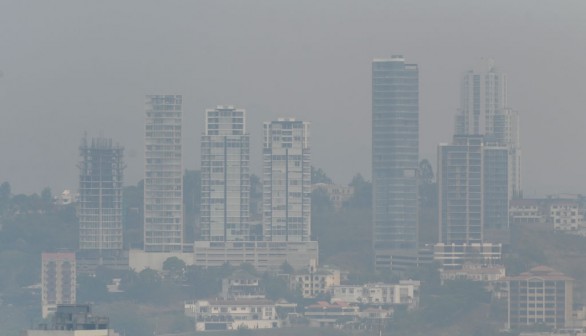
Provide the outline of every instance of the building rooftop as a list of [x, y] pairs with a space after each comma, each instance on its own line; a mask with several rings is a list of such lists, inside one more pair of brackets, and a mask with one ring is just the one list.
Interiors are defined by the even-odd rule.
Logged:
[[558, 280], [571, 281], [575, 279], [569, 277], [562, 273], [558, 271], [546, 266], [541, 265], [535, 267], [531, 269], [527, 272], [524, 272], [517, 276], [507, 277], [506, 280], [528, 280], [533, 278], [537, 278], [545, 280]]

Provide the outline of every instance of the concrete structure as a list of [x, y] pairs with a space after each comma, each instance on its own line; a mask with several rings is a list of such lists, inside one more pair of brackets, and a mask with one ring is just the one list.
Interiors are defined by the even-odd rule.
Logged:
[[318, 244], [316, 241], [296, 242], [287, 241], [277, 242], [270, 241], [222, 242], [195, 241], [195, 253], [194, 264], [198, 266], [207, 267], [218, 267], [230, 262], [231, 266], [238, 266], [244, 263], [252, 264], [258, 271], [263, 272], [270, 269], [279, 269], [284, 262], [288, 263], [296, 270], [304, 269], [313, 263], [318, 259]]
[[444, 269], [461, 269], [464, 265], [468, 263], [480, 265], [498, 265], [502, 263], [502, 244], [482, 243], [473, 243], [469, 244], [463, 243], [455, 243], [449, 244], [439, 243], [434, 245], [434, 260], [441, 264]]
[[582, 225], [584, 220], [579, 202], [576, 200], [570, 200], [559, 199], [555, 200], [552, 200], [549, 205], [549, 211], [548, 222], [553, 224], [554, 231], [577, 231]]
[[37, 329], [22, 331], [21, 336], [117, 336], [119, 335], [109, 328], [109, 319], [106, 317], [101, 317], [92, 315], [90, 305], [58, 305], [54, 315], [49, 323], [42, 323]]
[[536, 224], [545, 223], [547, 219], [547, 215], [545, 212], [545, 206], [546, 200], [540, 199], [515, 199], [510, 201], [509, 210], [510, 224]]
[[202, 240], [213, 241], [239, 241], [248, 240], [250, 183], [249, 160], [249, 135], [246, 128], [246, 115], [244, 110], [237, 109], [232, 106], [218, 106], [217, 109], [205, 110], [205, 128], [201, 143], [201, 217], [200, 222]]
[[519, 117], [517, 112], [509, 108], [507, 102], [507, 76], [495, 67], [493, 60], [488, 59], [483, 61], [476, 68], [468, 71], [463, 75], [461, 83], [461, 96], [460, 107], [455, 119], [455, 135], [475, 135], [494, 136], [498, 143], [508, 148], [508, 173], [510, 177], [508, 183], [510, 198], [518, 198], [522, 196], [521, 179], [521, 153], [519, 131]]
[[420, 282], [411, 280], [401, 280], [398, 284], [376, 283], [369, 283], [362, 285], [340, 285], [331, 287], [331, 302], [346, 302], [352, 304], [360, 304], [380, 306], [388, 306], [403, 305], [410, 309], [416, 308], [419, 304]]
[[42, 309], [42, 314], [43, 318], [47, 318], [49, 314], [54, 313], [59, 305], [64, 304], [74, 304], [76, 301], [76, 262], [75, 253], [71, 252], [58, 252], [54, 253], [44, 252], [42, 256], [41, 285]]
[[440, 144], [438, 148], [438, 167], [437, 171], [438, 181], [440, 237], [439, 242], [444, 243], [467, 244], [487, 242], [502, 242], [507, 239], [498, 238], [499, 234], [506, 237], [509, 229], [508, 158], [508, 152], [506, 147], [493, 143], [481, 136], [473, 135], [455, 135], [452, 144]]
[[505, 267], [501, 265], [490, 265], [468, 264], [469, 263], [463, 265], [461, 269], [440, 269], [440, 278], [443, 282], [447, 280], [466, 280], [486, 282], [492, 282], [502, 280], [506, 275]]
[[226, 278], [222, 279], [222, 285], [221, 298], [225, 300], [257, 299], [265, 298], [265, 291], [261, 284], [261, 278], [254, 276], [243, 270], [238, 269]]
[[263, 172], [263, 224], [266, 241], [282, 241], [303, 242], [310, 241], [311, 229], [311, 174], [309, 122], [281, 118], [275, 121], [264, 123]]
[[373, 192], [373, 236], [374, 262], [377, 269], [395, 268], [395, 258], [409, 259], [418, 254], [418, 171], [419, 157], [419, 94], [418, 65], [408, 64], [402, 56], [394, 56], [389, 59], [375, 59], [372, 64], [372, 160]]
[[355, 306], [351, 306], [344, 302], [338, 302], [331, 304], [324, 301], [320, 301], [317, 303], [306, 307], [304, 315], [309, 321], [309, 325], [313, 327], [342, 327], [343, 325], [351, 323], [357, 319], [360, 315], [359, 307]]
[[144, 250], [148, 252], [181, 252], [183, 248], [184, 227], [183, 218], [183, 176], [182, 153], [182, 95], [151, 95], [146, 97], [145, 136], [145, 165], [144, 188]]
[[256, 300], [246, 299], [240, 300], [200, 300], [193, 302], [185, 303], [185, 311], [186, 315], [195, 317], [196, 321], [196, 331], [229, 330], [236, 330], [240, 328], [257, 329], [280, 328], [281, 322], [278, 317], [275, 304], [272, 301], [261, 299]]
[[312, 192], [318, 189], [323, 190], [327, 193], [332, 204], [336, 210], [341, 209], [347, 201], [351, 199], [354, 193], [354, 188], [350, 186], [333, 184], [323, 183], [316, 183], [312, 185]]
[[122, 205], [123, 175], [124, 168], [123, 155], [124, 148], [112, 143], [112, 139], [100, 138], [93, 138], [90, 143], [87, 138], [83, 139], [80, 148], [81, 161], [78, 166], [80, 170], [79, 185], [79, 249], [100, 252], [104, 250], [123, 250]]
[[542, 266], [532, 268], [529, 272], [523, 273], [517, 276], [506, 278], [509, 293], [508, 304], [508, 320], [507, 327], [511, 329], [517, 329], [527, 326], [540, 325], [544, 325], [555, 329], [559, 329], [570, 325], [573, 312], [573, 279], [548, 267]]
[[336, 269], [319, 268], [313, 265], [303, 270], [298, 272], [290, 277], [290, 288], [295, 291], [299, 291], [304, 298], [315, 298], [321, 295], [327, 294], [333, 286], [339, 286], [341, 280], [340, 271]]

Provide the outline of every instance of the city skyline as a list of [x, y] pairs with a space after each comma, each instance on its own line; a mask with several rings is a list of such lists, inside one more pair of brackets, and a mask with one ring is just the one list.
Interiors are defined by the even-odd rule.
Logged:
[[[450, 141], [454, 114], [459, 102], [458, 93], [461, 75], [482, 57], [491, 57], [508, 76], [509, 104], [519, 111], [522, 121], [524, 167], [540, 167], [523, 171], [526, 197], [557, 192], [582, 192], [586, 187], [580, 179], [580, 164], [554, 164], [576, 160], [570, 150], [560, 151], [580, 135], [586, 116], [578, 111], [586, 104], [580, 79], [586, 76], [581, 65], [586, 49], [581, 42], [586, 26], [582, 19], [586, 10], [585, 3], [536, 3], [525, 0], [506, 5], [507, 11], [497, 3], [474, 4], [461, 0], [433, 3], [376, 3], [366, 6], [345, 2], [326, 1], [308, 7], [295, 3], [265, 6], [236, 4], [179, 4], [174, 14], [164, 11], [162, 4], [130, 2], [119, 4], [113, 11], [107, 3], [65, 5], [40, 3], [15, 3], [1, 18], [6, 52], [0, 56], [0, 108], [10, 123], [1, 125], [0, 149], [7, 162], [0, 169], [0, 176], [11, 183], [16, 193], [33, 193], [48, 185], [55, 193], [76, 186], [75, 149], [84, 130], [93, 135], [102, 132], [127, 147], [126, 182], [136, 184], [142, 177], [142, 95], [161, 92], [184, 93], [185, 127], [194, 129], [185, 135], [185, 153], [194, 153], [185, 163], [186, 169], [200, 168], [198, 140], [203, 130], [201, 111], [217, 104], [233, 104], [248, 109], [253, 160], [260, 158], [262, 122], [278, 116], [294, 116], [314, 123], [313, 165], [323, 168], [337, 183], [348, 183], [356, 172], [370, 179], [369, 156], [370, 117], [368, 68], [373, 57], [402, 53], [421, 66], [421, 157], [435, 162], [436, 143]], [[209, 30], [219, 15], [232, 24]], [[163, 30], [149, 24], [141, 17], [157, 18]], [[9, 144], [23, 134], [18, 150]], [[153, 40], [162, 41], [163, 47], [152, 50]], [[252, 172], [260, 176], [260, 164], [250, 167]], [[337, 115], [336, 128], [328, 120]], [[78, 22], [78, 29], [71, 29], [70, 22]], [[351, 139], [344, 134], [364, 134]], [[553, 134], [552, 138], [545, 141], [543, 134]]]

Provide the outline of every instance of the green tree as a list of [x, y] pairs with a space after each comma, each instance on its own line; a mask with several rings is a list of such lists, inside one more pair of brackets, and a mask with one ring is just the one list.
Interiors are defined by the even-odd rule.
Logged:
[[353, 178], [349, 185], [354, 188], [354, 192], [350, 200], [346, 202], [345, 207], [352, 208], [371, 208], [372, 204], [372, 183], [365, 180], [361, 174], [356, 174]]
[[163, 270], [168, 273], [170, 279], [177, 280], [183, 278], [186, 269], [186, 265], [184, 261], [176, 257], [168, 257], [163, 263]]
[[333, 182], [321, 168], [316, 168], [312, 166], [311, 169], [311, 183], [314, 184], [320, 183], [333, 184]]

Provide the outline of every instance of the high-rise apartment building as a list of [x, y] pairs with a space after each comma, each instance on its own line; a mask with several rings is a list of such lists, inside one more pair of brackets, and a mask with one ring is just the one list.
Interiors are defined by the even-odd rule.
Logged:
[[144, 188], [144, 251], [149, 252], [177, 252], [182, 251], [184, 230], [183, 219], [183, 189], [182, 144], [182, 95], [148, 95], [146, 99], [145, 134], [145, 165]]
[[482, 191], [483, 179], [483, 136], [454, 136], [454, 142], [450, 145], [441, 144], [438, 148], [438, 163], [437, 176], [439, 195], [438, 203], [440, 230], [440, 243], [482, 243], [483, 227], [483, 195]]
[[45, 319], [50, 313], [54, 313], [57, 309], [57, 305], [64, 304], [74, 304], [76, 301], [76, 260], [75, 253], [71, 252], [62, 252], [52, 253], [44, 252], [42, 256], [41, 287], [42, 295], [42, 315]]
[[478, 135], [455, 135], [451, 145], [441, 144], [438, 148], [438, 167], [437, 171], [439, 196], [438, 203], [440, 230], [440, 243], [449, 244], [476, 244], [491, 240], [484, 236], [486, 232], [495, 232], [508, 229], [508, 150], [506, 146], [494, 143]]
[[205, 110], [205, 129], [201, 143], [201, 234], [202, 240], [213, 241], [224, 241], [247, 240], [249, 235], [248, 231], [250, 183], [249, 160], [249, 135], [246, 128], [246, 115], [244, 110], [235, 108], [231, 106], [219, 106], [215, 109]]
[[375, 59], [372, 64], [372, 167], [373, 189], [373, 245], [375, 257], [375, 267], [380, 268], [396, 267], [396, 257], [417, 253], [418, 245], [418, 170], [419, 134], [419, 94], [418, 65], [408, 64], [402, 56], [394, 56], [389, 59]]
[[92, 138], [91, 142], [84, 138], [80, 147], [81, 161], [78, 166], [80, 170], [79, 193], [79, 249], [86, 251], [123, 250], [122, 203], [123, 177], [124, 164], [123, 159], [123, 147], [112, 143], [112, 139], [100, 138]]
[[511, 198], [517, 198], [522, 195], [521, 182], [521, 153], [519, 135], [519, 117], [517, 112], [509, 108], [507, 102], [507, 76], [496, 68], [492, 60], [485, 60], [475, 69], [467, 71], [462, 78], [461, 85], [461, 96], [460, 107], [455, 119], [455, 135], [482, 135], [493, 137], [499, 143], [508, 147], [509, 151], [509, 194]]
[[263, 226], [265, 234], [265, 240], [298, 242], [310, 240], [311, 228], [311, 177], [309, 133], [310, 123], [292, 119], [277, 119], [279, 120], [264, 123], [263, 174]]

